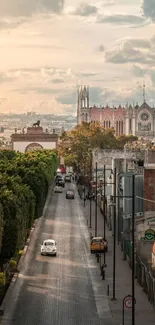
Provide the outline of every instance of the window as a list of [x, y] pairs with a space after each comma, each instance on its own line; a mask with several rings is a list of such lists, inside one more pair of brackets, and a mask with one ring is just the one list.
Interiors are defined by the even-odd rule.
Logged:
[[47, 246], [53, 246], [55, 244], [52, 242], [45, 242], [44, 245]]
[[101, 239], [94, 239], [93, 238], [92, 243], [99, 243], [103, 240]]

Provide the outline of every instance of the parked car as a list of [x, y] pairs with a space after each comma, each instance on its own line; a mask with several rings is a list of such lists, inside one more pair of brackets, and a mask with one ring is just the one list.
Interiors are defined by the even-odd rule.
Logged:
[[66, 199], [74, 199], [75, 198], [74, 191], [72, 190], [68, 190], [66, 193]]
[[55, 186], [54, 191], [54, 193], [62, 193], [63, 191], [62, 187], [60, 186]]
[[92, 237], [90, 245], [90, 249], [91, 253], [101, 252], [105, 252], [108, 251], [108, 242], [102, 237]]
[[56, 256], [57, 254], [57, 249], [55, 240], [51, 239], [47, 239], [46, 241], [45, 239], [41, 245], [41, 255], [51, 255]]

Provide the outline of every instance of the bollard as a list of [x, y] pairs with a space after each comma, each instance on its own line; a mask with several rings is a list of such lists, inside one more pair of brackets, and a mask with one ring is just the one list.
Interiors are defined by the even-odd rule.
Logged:
[[99, 263], [99, 254], [97, 254], [96, 258], [97, 256], [97, 263]]
[[107, 296], [109, 296], [109, 285], [107, 285]]
[[105, 280], [105, 276], [104, 263], [101, 267], [101, 272], [102, 280]]
[[102, 280], [105, 280], [105, 270], [103, 270], [102, 276]]

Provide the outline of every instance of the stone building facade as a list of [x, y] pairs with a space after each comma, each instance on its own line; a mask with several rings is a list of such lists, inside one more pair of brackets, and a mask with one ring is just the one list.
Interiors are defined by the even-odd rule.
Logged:
[[146, 102], [144, 98], [143, 104], [139, 106], [138, 103], [136, 106], [126, 105], [125, 107], [121, 106], [115, 107], [116, 106], [111, 107], [107, 106], [103, 107], [97, 107], [96, 105], [90, 106], [90, 96], [88, 87], [84, 86], [78, 90], [77, 115], [77, 123], [78, 125], [84, 122], [98, 121], [106, 128], [114, 128], [117, 136], [122, 135], [131, 135], [129, 134], [135, 135], [139, 137], [144, 137], [148, 139], [154, 139], [155, 135], [155, 108], [150, 107]]

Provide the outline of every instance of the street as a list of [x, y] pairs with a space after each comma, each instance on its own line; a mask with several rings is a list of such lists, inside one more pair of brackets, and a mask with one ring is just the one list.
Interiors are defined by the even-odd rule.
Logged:
[[[31, 242], [24, 261], [24, 266], [21, 271], [16, 282], [1, 323], [3, 325], [101, 325], [93, 288], [89, 262], [89, 240], [84, 235], [85, 227], [82, 222], [82, 213], [77, 192], [75, 200], [66, 200], [66, 189], [75, 188], [75, 184], [67, 184], [62, 194], [52, 193], [45, 217], [37, 223]], [[40, 245], [43, 240], [50, 238], [56, 239], [58, 252], [57, 257], [41, 256], [40, 251]], [[95, 269], [96, 267], [95, 259], [92, 259], [92, 263], [91, 267]]]

